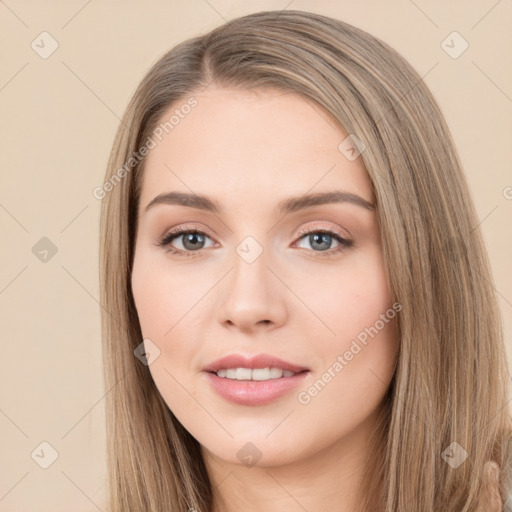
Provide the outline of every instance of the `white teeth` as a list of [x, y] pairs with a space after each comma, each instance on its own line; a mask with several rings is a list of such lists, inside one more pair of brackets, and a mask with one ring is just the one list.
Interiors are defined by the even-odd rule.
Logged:
[[296, 374], [295, 372], [288, 370], [284, 370], [277, 368], [267, 368], [257, 369], [240, 368], [220, 369], [215, 373], [220, 377], [236, 380], [249, 380], [262, 381], [280, 378], [283, 377], [290, 377]]
[[[237, 368], [236, 371], [236, 379], [239, 380], [247, 380], [251, 379], [252, 370], [251, 369], [241, 368]], [[228, 372], [229, 374], [229, 369]]]
[[266, 368], [262, 369], [252, 369], [252, 380], [256, 380], [259, 381], [273, 379], [282, 377], [282, 370], [275, 368], [269, 369]]
[[[271, 368], [270, 371], [270, 377], [273, 378], [279, 378], [283, 376], [289, 376], [284, 373], [289, 371], [287, 370], [285, 371], [278, 368]], [[292, 372], [291, 372], [292, 374], [294, 373]]]

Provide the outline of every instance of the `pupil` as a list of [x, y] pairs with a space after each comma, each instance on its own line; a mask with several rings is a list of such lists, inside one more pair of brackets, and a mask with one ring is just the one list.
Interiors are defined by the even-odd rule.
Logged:
[[[198, 241], [201, 237], [203, 236], [198, 233], [190, 233], [185, 236], [184, 246], [189, 249], [197, 249], [197, 245], [196, 245]], [[187, 247], [187, 246], [190, 242], [191, 245]], [[199, 244], [201, 241], [199, 240]]]
[[[328, 246], [329, 246], [329, 240], [331, 237], [330, 235], [323, 233], [321, 234], [320, 233], [316, 234], [310, 235], [310, 241], [312, 248], [317, 242], [319, 243], [323, 243]], [[321, 249], [327, 249], [330, 247], [323, 247]], [[318, 242], [318, 238], [319, 240], [320, 238], [320, 242]]]

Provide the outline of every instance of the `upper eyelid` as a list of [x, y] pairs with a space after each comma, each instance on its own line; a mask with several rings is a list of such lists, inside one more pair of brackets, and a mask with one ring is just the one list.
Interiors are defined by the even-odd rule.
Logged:
[[342, 234], [340, 228], [336, 229], [335, 227], [322, 223], [323, 224], [310, 226], [304, 228], [300, 228], [298, 234], [301, 234], [320, 231], [327, 231], [336, 234], [342, 238], [351, 239], [352, 237], [350, 234], [346, 235]]

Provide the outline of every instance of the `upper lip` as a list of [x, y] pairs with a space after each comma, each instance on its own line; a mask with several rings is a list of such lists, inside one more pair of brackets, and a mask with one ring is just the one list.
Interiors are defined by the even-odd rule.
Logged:
[[221, 369], [238, 368], [247, 368], [252, 369], [272, 367], [284, 370], [289, 370], [297, 373], [308, 369], [308, 368], [291, 363], [270, 354], [258, 354], [253, 356], [247, 357], [240, 354], [232, 354], [216, 360], [215, 360], [203, 368], [203, 371], [212, 372], [216, 372]]

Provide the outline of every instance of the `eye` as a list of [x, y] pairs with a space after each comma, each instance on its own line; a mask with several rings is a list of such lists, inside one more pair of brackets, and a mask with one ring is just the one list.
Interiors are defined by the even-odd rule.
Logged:
[[[355, 246], [353, 242], [343, 237], [334, 231], [327, 229], [312, 228], [312, 229], [301, 230], [299, 234], [302, 235], [299, 240], [305, 239], [305, 240], [315, 252], [320, 252], [322, 256], [329, 256], [340, 252], [350, 247]], [[331, 249], [332, 242], [334, 239], [338, 245]]]
[[[199, 251], [204, 248], [205, 238], [209, 238], [207, 234], [202, 231], [195, 229], [189, 229], [185, 227], [179, 227], [168, 232], [160, 241], [157, 245], [168, 249], [172, 253], [192, 257], [197, 256], [193, 253]], [[181, 240], [182, 249], [172, 246], [171, 244], [176, 239]]]
[[[205, 248], [205, 239], [212, 239], [204, 232], [194, 228], [182, 227], [178, 227], [168, 232], [156, 245], [165, 248], [171, 253], [188, 257], [200, 256], [200, 251]], [[331, 256], [353, 246], [353, 242], [343, 237], [334, 231], [327, 229], [317, 227], [312, 229], [301, 230], [299, 240], [305, 239], [309, 244], [313, 252], [321, 253], [321, 256]], [[177, 248], [171, 244], [176, 240], [180, 241], [182, 248]], [[333, 240], [338, 244], [332, 249], [331, 247]]]

